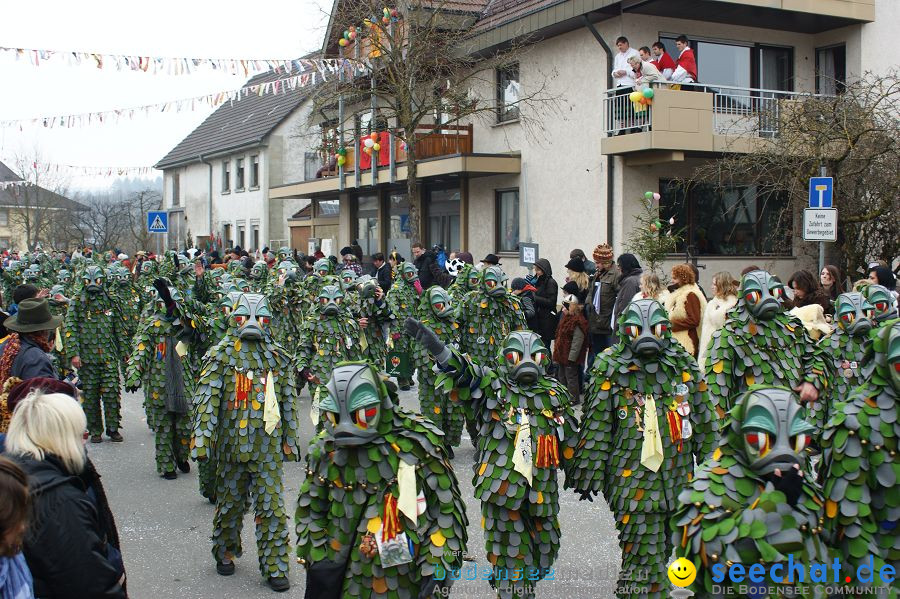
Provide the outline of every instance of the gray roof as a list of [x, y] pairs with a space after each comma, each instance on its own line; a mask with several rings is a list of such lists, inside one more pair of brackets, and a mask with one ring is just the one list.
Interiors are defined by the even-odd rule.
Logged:
[[[299, 106], [307, 95], [305, 87], [275, 94], [269, 93], [259, 96], [252, 93], [236, 101], [223, 104], [191, 133], [164, 156], [154, 167], [161, 169], [198, 161], [201, 154], [206, 156], [231, 150], [261, 144], [266, 136], [294, 110]], [[270, 71], [251, 78], [244, 86], [282, 79], [289, 76], [282, 71]]]
[[0, 161], [0, 182], [22, 181], [22, 178]]
[[85, 205], [54, 192], [38, 187], [39, 193], [34, 195], [34, 186], [29, 185], [27, 190], [22, 186], [15, 185], [0, 190], [0, 207], [11, 208], [22, 208], [29, 207], [38, 208], [43, 207], [81, 211], [89, 209]]

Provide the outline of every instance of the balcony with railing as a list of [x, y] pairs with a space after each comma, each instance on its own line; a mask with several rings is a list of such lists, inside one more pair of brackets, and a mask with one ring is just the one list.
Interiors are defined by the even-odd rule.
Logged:
[[650, 104], [634, 103], [626, 93], [609, 90], [604, 100], [604, 126], [607, 136], [602, 142], [602, 154], [615, 155], [664, 150], [669, 159], [683, 159], [683, 152], [749, 152], [761, 140], [769, 139], [778, 135], [782, 115], [795, 103], [811, 95], [806, 93], [706, 84], [681, 84], [680, 89], [674, 89], [667, 84], [654, 86], [654, 94]]
[[[407, 179], [408, 144], [414, 144], [418, 178], [453, 176], [481, 176], [518, 173], [520, 169], [520, 156], [512, 154], [480, 154], [474, 152], [473, 125], [433, 124], [419, 125], [412, 139], [402, 140], [389, 131], [380, 131], [374, 139], [367, 135], [345, 141], [340, 147], [344, 150], [342, 164], [338, 164], [335, 153], [337, 144], [328, 140], [322, 145], [330, 149], [319, 154], [320, 165], [311, 178], [305, 181], [278, 186], [270, 191], [270, 197], [310, 197], [377, 185], [398, 183]], [[371, 138], [373, 143], [365, 142]]]

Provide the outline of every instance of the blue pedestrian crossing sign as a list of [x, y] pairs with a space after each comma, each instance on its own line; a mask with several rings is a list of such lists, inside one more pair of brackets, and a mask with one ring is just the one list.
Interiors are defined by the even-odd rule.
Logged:
[[809, 208], [833, 208], [833, 177], [811, 177], [809, 181]]
[[168, 229], [168, 213], [164, 211], [149, 211], [147, 214], [147, 230], [151, 233], [167, 233]]

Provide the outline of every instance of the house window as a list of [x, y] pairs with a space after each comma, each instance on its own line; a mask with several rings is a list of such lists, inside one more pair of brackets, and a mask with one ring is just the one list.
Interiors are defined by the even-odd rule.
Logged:
[[232, 224], [224, 224], [223, 227], [223, 242], [226, 248], [233, 246], [232, 229]]
[[260, 244], [260, 234], [258, 225], [252, 225], [252, 249], [257, 250], [261, 249]]
[[230, 192], [231, 188], [231, 166], [230, 161], [227, 160], [222, 163], [222, 192], [226, 193]]
[[0, 226], [9, 226], [9, 209], [0, 209]]
[[660, 219], [665, 220], [675, 217], [675, 228], [684, 228], [683, 241], [676, 249], [680, 252], [685, 250], [685, 243], [691, 245], [691, 254], [713, 256], [717, 255], [746, 256], [765, 254], [776, 255], [791, 255], [790, 211], [786, 193], [762, 192], [754, 185], [718, 187], [713, 185], [694, 185], [687, 188], [672, 180], [661, 180]]
[[519, 252], [519, 189], [497, 190], [496, 195], [496, 208], [498, 228], [496, 233], [497, 237], [497, 247], [499, 252]]
[[519, 77], [519, 64], [514, 64], [503, 68], [497, 69], [497, 100], [498, 122], [504, 122], [519, 119], [519, 113], [520, 86]]
[[242, 249], [246, 249], [245, 246], [245, 226], [238, 226], [238, 244]]
[[171, 206], [180, 206], [180, 173], [172, 173], [172, 199]]
[[9, 237], [0, 237], [0, 249], [9, 249], [10, 247], [11, 242]]
[[250, 188], [259, 188], [259, 155], [254, 155], [250, 157]]
[[844, 45], [816, 49], [816, 94], [833, 95], [844, 92], [846, 84], [846, 49]]
[[[316, 152], [304, 152], [304, 180], [307, 181], [315, 179], [318, 172], [321, 166], [320, 154]], [[331, 158], [328, 159], [330, 162]]]
[[244, 159], [239, 157], [236, 161], [236, 185], [235, 187], [236, 191], [243, 191], [245, 187], [245, 178]]
[[376, 195], [368, 195], [366, 196], [359, 196], [357, 200], [357, 233], [356, 237], [366, 257], [380, 250], [379, 221], [378, 217], [379, 209], [379, 197]]
[[339, 218], [340, 210], [339, 200], [318, 200], [316, 204], [317, 208], [316, 213], [316, 218]]
[[430, 189], [427, 194], [428, 200], [427, 205], [428, 223], [427, 238], [430, 246], [440, 244], [445, 248], [448, 254], [455, 249], [460, 248], [460, 192], [459, 187], [445, 189]]

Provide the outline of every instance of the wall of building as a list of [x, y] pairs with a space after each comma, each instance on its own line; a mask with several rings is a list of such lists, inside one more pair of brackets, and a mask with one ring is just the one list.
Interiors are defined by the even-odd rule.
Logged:
[[875, 6], [875, 21], [861, 26], [861, 64], [858, 72], [872, 71], [878, 74], [884, 74], [891, 68], [897, 69], [898, 60], [893, 47], [896, 43], [897, 28], [900, 23], [900, 3], [895, 0], [877, 0]]
[[[184, 219], [180, 222], [180, 238], [176, 241], [175, 237], [178, 233], [172, 216], [170, 216], [169, 233], [165, 242], [165, 247], [183, 249], [185, 236], [189, 230], [194, 238], [208, 234], [208, 167], [200, 163], [164, 170], [163, 203], [164, 209], [170, 212], [182, 210]], [[173, 195], [174, 187], [173, 180], [176, 173], [179, 179], [179, 197], [176, 202]]]

